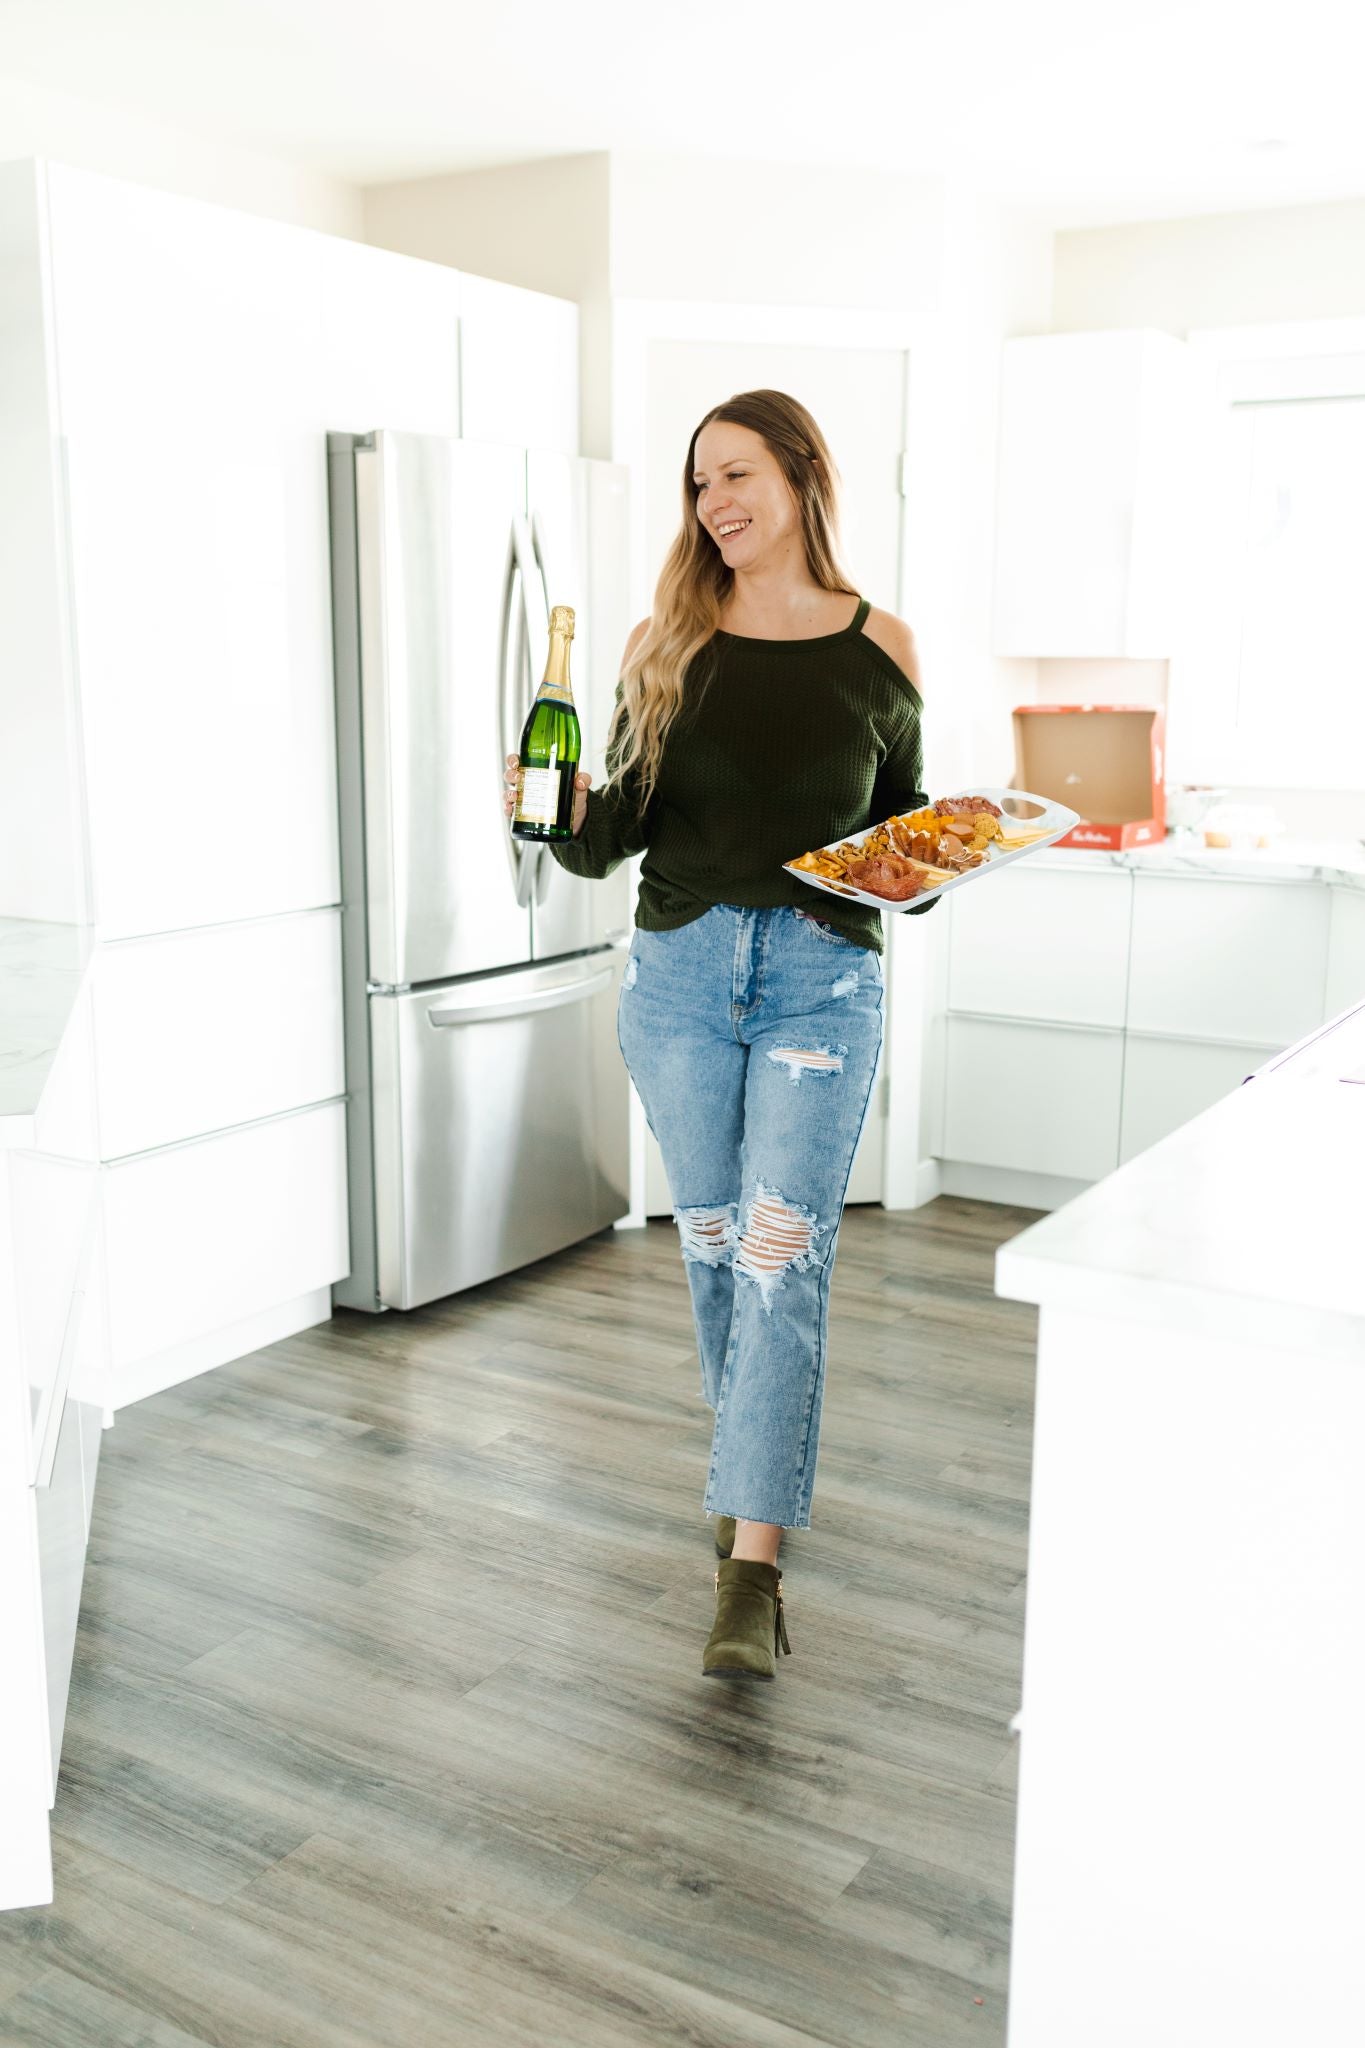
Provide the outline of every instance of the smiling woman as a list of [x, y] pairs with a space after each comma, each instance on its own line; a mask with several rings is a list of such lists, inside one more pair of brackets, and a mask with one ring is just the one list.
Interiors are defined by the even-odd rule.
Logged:
[[806, 409], [784, 393], [763, 390], [741, 394], [706, 415], [693, 436], [682, 478], [682, 524], [660, 574], [653, 613], [629, 651], [612, 739], [619, 743], [617, 775], [637, 774], [643, 803], [649, 801], [657, 780], [664, 737], [681, 704], [684, 679], [694, 658], [720, 627], [784, 639], [809, 639], [847, 622], [847, 598], [855, 592], [838, 558], [838, 473], [819, 427]]
[[630, 854], [644, 852], [635, 936], [620, 999], [620, 1044], [666, 1164], [693, 1308], [704, 1398], [716, 1414], [704, 1506], [717, 1517], [717, 1609], [702, 1665], [707, 1676], [771, 1679], [786, 1640], [777, 1559], [783, 1529], [809, 1523], [823, 1391], [829, 1283], [848, 1180], [875, 1073], [882, 1037], [881, 919], [876, 910], [830, 898], [818, 920], [783, 860], [923, 802], [918, 673], [910, 628], [860, 598], [839, 561], [837, 473], [824, 437], [806, 409], [783, 392], [745, 392], [708, 413], [689, 439], [681, 522], [659, 578], [653, 613], [630, 635], [608, 747], [610, 780], [599, 793], [581, 776], [573, 839], [550, 850], [571, 873], [600, 878]]

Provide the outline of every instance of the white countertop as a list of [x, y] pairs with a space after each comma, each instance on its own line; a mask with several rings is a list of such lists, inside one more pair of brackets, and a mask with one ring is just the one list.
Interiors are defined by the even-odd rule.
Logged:
[[1100, 1315], [1227, 1333], [1240, 1327], [1265, 1345], [1319, 1349], [1365, 1362], [1365, 1005], [1338, 1018], [1194, 1120], [1001, 1248], [995, 1271], [1000, 1295]]
[[1047, 848], [1029, 857], [1027, 864], [1066, 868], [1106, 866], [1127, 869], [1140, 874], [1188, 874], [1206, 878], [1297, 882], [1312, 881], [1365, 890], [1365, 842], [1280, 838], [1269, 848], [1242, 852], [1205, 848], [1194, 835], [1171, 835], [1160, 845], [1122, 851], [1085, 848]]
[[0, 918], [0, 1147], [32, 1142], [34, 1116], [95, 943], [91, 926]]

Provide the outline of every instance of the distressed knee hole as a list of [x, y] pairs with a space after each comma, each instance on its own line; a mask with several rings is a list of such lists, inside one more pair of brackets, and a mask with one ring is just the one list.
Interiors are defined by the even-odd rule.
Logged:
[[716, 1266], [729, 1262], [736, 1238], [736, 1204], [674, 1210], [684, 1260]]
[[814, 1261], [816, 1241], [823, 1231], [812, 1212], [787, 1202], [782, 1196], [760, 1183], [747, 1215], [734, 1260], [735, 1272], [743, 1274], [757, 1284], [764, 1307], [771, 1311], [772, 1298], [787, 1270], [808, 1268]]
[[834, 1074], [842, 1071], [844, 1058], [847, 1048], [842, 1046], [809, 1048], [779, 1046], [770, 1049], [768, 1056], [772, 1061], [786, 1067], [793, 1085], [799, 1085], [803, 1073]]

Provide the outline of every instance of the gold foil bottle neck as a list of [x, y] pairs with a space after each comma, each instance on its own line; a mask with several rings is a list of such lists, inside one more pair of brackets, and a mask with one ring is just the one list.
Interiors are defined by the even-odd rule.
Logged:
[[575, 611], [571, 606], [557, 605], [551, 609], [549, 625], [550, 633], [562, 635], [567, 639], [573, 639], [575, 628]]

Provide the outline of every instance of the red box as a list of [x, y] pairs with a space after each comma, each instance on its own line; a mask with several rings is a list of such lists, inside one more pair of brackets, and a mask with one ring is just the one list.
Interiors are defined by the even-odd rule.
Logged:
[[1081, 814], [1082, 822], [1055, 843], [1060, 847], [1123, 849], [1162, 842], [1165, 836], [1164, 715], [1156, 707], [1127, 705], [1024, 705], [1013, 710], [1017, 786], [1066, 805]]

